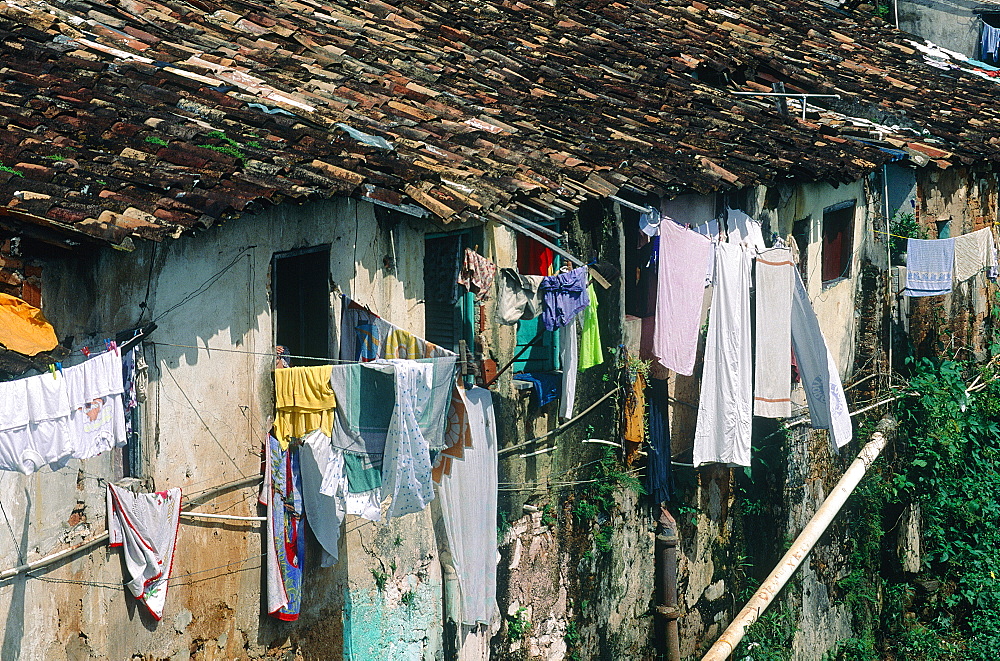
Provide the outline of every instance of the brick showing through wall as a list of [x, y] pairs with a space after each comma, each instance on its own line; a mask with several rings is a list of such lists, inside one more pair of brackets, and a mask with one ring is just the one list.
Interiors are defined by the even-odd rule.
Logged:
[[41, 307], [41, 281], [42, 269], [39, 264], [23, 259], [19, 254], [17, 242], [7, 238], [0, 243], [0, 292], [15, 296], [36, 307]]

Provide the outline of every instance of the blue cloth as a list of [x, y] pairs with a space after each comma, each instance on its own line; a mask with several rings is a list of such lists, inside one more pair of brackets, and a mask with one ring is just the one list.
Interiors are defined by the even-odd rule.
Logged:
[[558, 398], [560, 395], [562, 376], [558, 374], [540, 372], [538, 373], [521, 373], [515, 374], [515, 379], [530, 382], [533, 386], [533, 399], [536, 406], [541, 407]]
[[923, 240], [910, 238], [907, 242], [907, 261], [906, 294], [913, 297], [949, 294], [952, 290], [954, 259], [954, 239]]
[[983, 22], [982, 27], [980, 46], [980, 59], [989, 64], [997, 64], [1000, 47], [1000, 29]]
[[551, 331], [567, 325], [572, 319], [589, 306], [589, 297], [587, 293], [588, 275], [588, 268], [584, 266], [568, 272], [544, 277], [538, 287], [542, 295], [543, 307], [541, 318], [546, 330]]
[[667, 381], [658, 379], [650, 379], [647, 400], [649, 407], [649, 452], [646, 470], [647, 489], [654, 504], [671, 500], [673, 489], [671, 442], [669, 429]]

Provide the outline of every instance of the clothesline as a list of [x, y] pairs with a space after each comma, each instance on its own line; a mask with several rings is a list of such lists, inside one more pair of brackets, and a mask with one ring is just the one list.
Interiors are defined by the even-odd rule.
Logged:
[[[221, 352], [274, 357], [319, 361], [332, 363], [349, 364], [361, 364], [366, 361], [335, 359], [331, 358], [308, 356], [285, 354], [278, 354], [275, 352], [261, 352], [233, 349], [226, 349], [211, 347], [204, 347], [193, 345], [185, 345], [179, 344], [149, 341], [148, 344], [153, 345], [196, 349], [208, 352], [216, 351]], [[421, 358], [417, 360], [425, 361], [447, 360], [452, 357], [433, 357], [431, 358]]]
[[[64, 558], [92, 548], [108, 540], [110, 534], [106, 531], [91, 539], [72, 547], [7, 570], [0, 571], [0, 581], [33, 571], [57, 562]], [[239, 488], [241, 486], [247, 486], [261, 479], [260, 475], [253, 478], [228, 483], [190, 494], [186, 494], [185, 497], [189, 503], [196, 498], [200, 500], [223, 490]], [[227, 515], [212, 515], [207, 518], [231, 518]], [[189, 512], [182, 512], [181, 515], [196, 515], [199, 513]], [[29, 578], [41, 578], [33, 576]]]

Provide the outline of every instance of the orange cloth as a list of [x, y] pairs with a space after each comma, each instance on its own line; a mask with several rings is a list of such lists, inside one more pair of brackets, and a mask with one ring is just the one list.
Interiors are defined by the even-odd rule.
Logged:
[[337, 404], [330, 381], [332, 365], [315, 367], [297, 367], [277, 369], [274, 373], [275, 387], [275, 405], [276, 409], [274, 425], [275, 436], [282, 450], [286, 450], [292, 438], [300, 439], [319, 428], [327, 437], [332, 435], [333, 410]]
[[0, 293], [0, 344], [12, 351], [30, 356], [54, 349], [58, 344], [55, 330], [45, 319], [41, 310], [16, 297]]
[[624, 414], [624, 432], [626, 465], [630, 466], [646, 436], [646, 411], [645, 392], [646, 382], [642, 374], [637, 374], [632, 387], [632, 392], [626, 398]]

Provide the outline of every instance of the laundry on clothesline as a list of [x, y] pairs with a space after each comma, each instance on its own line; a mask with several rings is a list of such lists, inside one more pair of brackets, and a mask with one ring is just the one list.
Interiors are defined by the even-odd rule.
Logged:
[[331, 434], [333, 411], [336, 406], [336, 398], [330, 384], [331, 365], [318, 366], [281, 368], [274, 371], [275, 396], [275, 416], [274, 425], [275, 435], [282, 449], [287, 449], [291, 439], [301, 439], [317, 429], [322, 429], [327, 435]]
[[28, 475], [47, 465], [57, 471], [71, 458], [88, 459], [113, 448], [122, 446], [127, 442], [123, 400], [124, 387], [122, 357], [113, 344], [111, 350], [93, 357], [78, 365], [35, 376], [0, 383], [0, 470], [16, 470]]
[[770, 418], [786, 418], [791, 416], [791, 366], [789, 358], [791, 351], [791, 311], [795, 265], [792, 260], [791, 251], [787, 249], [770, 249], [759, 255], [755, 261], [755, 331], [756, 341], [754, 361], [754, 415]]
[[992, 279], [997, 279], [997, 255], [994, 237], [992, 229], [988, 227], [969, 233], [954, 238], [954, 282], [963, 282], [985, 271], [987, 276]]
[[110, 547], [121, 546], [128, 577], [126, 585], [135, 598], [142, 602], [156, 620], [160, 620], [164, 610], [169, 577], [173, 566], [180, 513], [182, 493], [180, 487], [153, 493], [135, 493], [109, 483], [107, 493], [107, 514]]
[[488, 299], [491, 293], [497, 268], [494, 263], [471, 249], [466, 248], [457, 280], [457, 283], [465, 287], [476, 295], [476, 301], [482, 301]]
[[474, 437], [471, 448], [466, 457], [449, 476], [444, 477], [438, 489], [441, 511], [448, 542], [445, 560], [453, 566], [458, 580], [461, 610], [454, 619], [465, 624], [492, 623], [499, 613], [496, 596], [497, 542], [498, 445], [492, 393], [488, 389], [475, 387], [466, 390], [467, 408]]
[[305, 513], [299, 455], [298, 449], [294, 447], [282, 449], [280, 442], [269, 433], [264, 458], [264, 478], [258, 502], [267, 507], [266, 546], [266, 570], [265, 574], [267, 607], [267, 613], [282, 621], [293, 621], [298, 618], [301, 606], [303, 575], [303, 565], [305, 558]]
[[907, 255], [906, 294], [912, 297], [918, 297], [947, 294], [951, 292], [955, 260], [955, 239], [945, 239], [925, 240], [909, 238], [907, 242]]
[[717, 245], [715, 288], [709, 320], [694, 446], [693, 462], [695, 466], [713, 462], [749, 467], [751, 455], [752, 391], [751, 317], [749, 296], [751, 272], [750, 248], [740, 244], [726, 243]]

